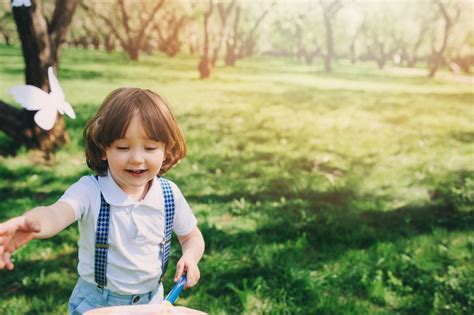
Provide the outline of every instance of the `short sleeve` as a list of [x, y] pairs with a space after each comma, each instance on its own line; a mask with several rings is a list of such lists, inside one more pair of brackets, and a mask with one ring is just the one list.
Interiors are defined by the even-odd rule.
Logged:
[[173, 192], [175, 200], [175, 215], [173, 225], [173, 230], [177, 235], [182, 236], [192, 232], [197, 225], [197, 220], [190, 207], [180, 190], [174, 183], [170, 182]]
[[84, 176], [78, 181], [69, 187], [65, 192], [59, 199], [58, 201], [62, 201], [67, 203], [72, 206], [75, 212], [75, 221], [80, 219], [87, 214], [88, 209], [90, 209], [91, 201], [97, 194], [98, 190], [98, 185], [96, 180], [91, 176]]

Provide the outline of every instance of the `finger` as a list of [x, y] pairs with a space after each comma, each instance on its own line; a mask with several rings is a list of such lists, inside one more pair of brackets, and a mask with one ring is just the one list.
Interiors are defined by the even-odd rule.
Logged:
[[12, 261], [11, 260], [11, 253], [9, 252], [5, 252], [3, 255], [3, 260], [7, 269], [9, 270], [13, 270], [14, 269], [14, 265]]
[[18, 228], [18, 224], [19, 222], [18, 217], [15, 217], [1, 224], [0, 225], [0, 235], [2, 236], [6, 235], [10, 235]]
[[190, 267], [187, 272], [187, 279], [188, 279], [186, 287], [189, 288], [190, 288], [196, 285], [200, 278], [200, 273], [198, 268]]
[[195, 284], [194, 280], [189, 278], [188, 278], [185, 288], [186, 289], [193, 287]]
[[197, 283], [197, 281], [193, 279], [192, 279], [188, 281], [186, 285], [186, 288], [190, 288], [194, 287]]
[[179, 261], [177, 265], [176, 272], [174, 279], [175, 282], [177, 282], [180, 278], [184, 272], [185, 266], [185, 264], [183, 262]]
[[4, 241], [6, 244], [6, 242], [5, 238], [1, 237], [0, 238], [0, 269], [4, 267], [3, 262], [3, 260], [1, 259], [3, 256], [4, 250], [5, 252], [5, 248]]

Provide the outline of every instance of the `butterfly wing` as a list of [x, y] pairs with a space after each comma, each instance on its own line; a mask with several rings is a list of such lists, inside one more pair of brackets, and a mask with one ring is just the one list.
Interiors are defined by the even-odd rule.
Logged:
[[41, 128], [45, 130], [51, 130], [55, 123], [57, 116], [57, 111], [55, 107], [51, 106], [44, 107], [46, 108], [41, 109], [35, 114], [34, 119], [37, 125]]
[[12, 2], [12, 6], [15, 7], [23, 6], [23, 5], [27, 7], [31, 6], [31, 0], [13, 0]]
[[62, 104], [62, 109], [63, 107], [64, 111], [70, 118], [75, 119], [76, 117], [75, 113], [72, 107], [69, 103], [64, 101]]
[[39, 110], [48, 107], [48, 105], [51, 101], [50, 99], [50, 95], [42, 90], [35, 86], [29, 85], [25, 85], [21, 86], [17, 86], [10, 89], [11, 94], [14, 96], [16, 102], [17, 102], [24, 108], [28, 110]]
[[48, 74], [49, 84], [50, 82], [51, 95], [61, 101], [64, 101], [65, 97], [62, 89], [54, 73], [54, 71], [52, 67], [48, 67]]
[[65, 102], [65, 96], [63, 91], [55, 75], [52, 67], [48, 67], [48, 76], [50, 84], [51, 91], [50, 95], [54, 105], [61, 114], [65, 113], [70, 117], [74, 119], [75, 115], [74, 111], [69, 103]]

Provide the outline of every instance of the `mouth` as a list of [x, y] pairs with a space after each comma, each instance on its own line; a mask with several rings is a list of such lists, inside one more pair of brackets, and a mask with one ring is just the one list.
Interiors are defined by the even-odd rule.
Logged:
[[140, 169], [136, 170], [134, 169], [130, 169], [132, 170], [126, 170], [126, 172], [134, 176], [139, 176], [145, 173], [147, 170]]

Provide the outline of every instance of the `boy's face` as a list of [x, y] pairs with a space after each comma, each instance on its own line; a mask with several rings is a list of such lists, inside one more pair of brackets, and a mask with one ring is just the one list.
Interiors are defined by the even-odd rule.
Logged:
[[139, 115], [135, 115], [130, 122], [124, 138], [115, 141], [105, 150], [105, 156], [101, 159], [107, 160], [110, 172], [112, 177], [119, 186], [133, 199], [137, 200], [142, 197], [145, 191], [148, 187], [148, 182], [158, 175], [165, 157], [165, 144], [149, 139], [146, 134], [141, 123]]

